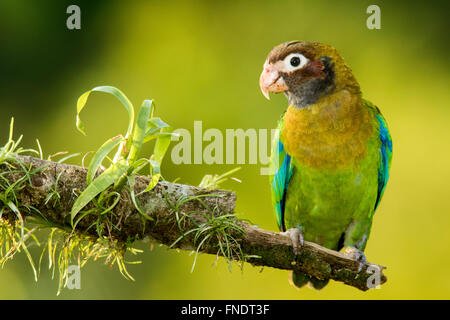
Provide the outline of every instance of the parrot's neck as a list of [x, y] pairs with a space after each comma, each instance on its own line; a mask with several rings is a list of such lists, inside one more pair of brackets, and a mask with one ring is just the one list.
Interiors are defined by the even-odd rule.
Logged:
[[287, 152], [302, 163], [313, 167], [324, 168], [341, 168], [356, 164], [365, 154], [367, 142], [371, 135], [373, 129], [368, 111], [364, 106], [360, 95], [351, 94], [348, 90], [342, 90], [322, 98], [317, 103], [305, 108], [300, 108], [289, 106], [284, 116], [284, 126], [282, 130], [282, 140]]

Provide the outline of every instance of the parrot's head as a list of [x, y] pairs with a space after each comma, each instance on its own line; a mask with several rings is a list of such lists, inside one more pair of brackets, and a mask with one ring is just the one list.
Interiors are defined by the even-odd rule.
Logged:
[[328, 45], [316, 42], [291, 41], [276, 46], [269, 54], [264, 64], [263, 71], [260, 77], [260, 88], [265, 97], [269, 99], [269, 92], [276, 93], [284, 92], [288, 99], [290, 104], [299, 107], [305, 107], [315, 103], [321, 98], [338, 90], [346, 89], [355, 93], [359, 93], [359, 86], [353, 75], [351, 70], [346, 64], [336, 49]]

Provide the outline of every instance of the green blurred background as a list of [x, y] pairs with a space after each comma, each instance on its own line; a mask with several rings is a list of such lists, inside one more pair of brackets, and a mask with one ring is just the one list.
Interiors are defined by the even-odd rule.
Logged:
[[[267, 268], [263, 270], [246, 265], [242, 273], [236, 264], [230, 274], [223, 259], [213, 267], [214, 256], [200, 256], [194, 272], [190, 273], [193, 255], [156, 246], [151, 252], [149, 242], [136, 245], [146, 251], [138, 257], [144, 263], [128, 267], [137, 282], [125, 280], [118, 271], [91, 261], [82, 271], [81, 290], [65, 290], [56, 298], [57, 282], [45, 267], [37, 284], [24, 255], [18, 255], [0, 271], [0, 298], [53, 299], [105, 298], [144, 299], [375, 299], [450, 298], [450, 208], [449, 81], [448, 2], [402, 1], [222, 1], [49, 1], [1, 0], [0, 7], [0, 137], [6, 140], [10, 116], [16, 118], [16, 132], [25, 134], [24, 146], [33, 147], [35, 138], [39, 138], [46, 155], [60, 151], [83, 152], [96, 149], [102, 141], [126, 130], [126, 113], [113, 98], [103, 94], [93, 94], [83, 115], [88, 136], [84, 137], [75, 129], [75, 103], [80, 94], [97, 85], [113, 85], [124, 91], [137, 107], [144, 98], [156, 98], [158, 115], [177, 128], [193, 129], [193, 120], [203, 120], [203, 128], [273, 128], [286, 105], [284, 96], [276, 96], [270, 102], [264, 99], [258, 88], [258, 78], [267, 53], [276, 44], [292, 39], [313, 40], [334, 45], [349, 63], [361, 85], [365, 97], [378, 105], [387, 119], [394, 141], [394, 155], [391, 176], [382, 204], [378, 210], [366, 252], [369, 260], [387, 266], [388, 282], [379, 289], [364, 293], [334, 281], [320, 292], [309, 289], [298, 290], [288, 285], [288, 272]], [[264, 229], [277, 230], [272, 212], [267, 177], [259, 175], [260, 165], [245, 165], [236, 175], [243, 183], [227, 182], [223, 187], [235, 190], [238, 196], [237, 209], [241, 217], [250, 219]], [[205, 173], [224, 173], [235, 165], [175, 165], [167, 158], [162, 169], [167, 180], [179, 177], [183, 183], [198, 184]], [[82, 30], [66, 29], [66, 7], [71, 4], [79, 4], [82, 14]], [[371, 3], [381, 6], [382, 30], [368, 30], [366, 9]], [[38, 250], [33, 250], [34, 257], [38, 259]]]

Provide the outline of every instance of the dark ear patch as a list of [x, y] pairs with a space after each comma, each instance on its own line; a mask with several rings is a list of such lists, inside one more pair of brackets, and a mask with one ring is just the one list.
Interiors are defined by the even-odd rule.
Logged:
[[335, 78], [335, 76], [334, 63], [330, 57], [326, 56], [322, 57], [320, 59], [324, 67], [323, 72], [325, 75], [325, 81], [329, 86], [334, 84]]
[[301, 72], [302, 77], [307, 78], [325, 78], [326, 76], [325, 72], [322, 71], [326, 68], [320, 60], [313, 60], [315, 61], [310, 61], [305, 67], [300, 70]]
[[290, 72], [280, 73], [287, 85], [289, 89], [287, 92], [289, 103], [299, 108], [314, 104], [325, 94], [332, 92], [335, 87], [334, 81], [335, 81], [334, 63], [330, 57], [325, 56], [318, 59], [311, 59], [303, 68]]

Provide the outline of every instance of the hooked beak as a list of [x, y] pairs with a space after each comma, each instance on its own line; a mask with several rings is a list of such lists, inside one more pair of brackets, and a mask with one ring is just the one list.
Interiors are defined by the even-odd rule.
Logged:
[[266, 61], [263, 71], [261, 74], [259, 84], [260, 84], [260, 88], [264, 96], [269, 100], [270, 100], [269, 92], [276, 93], [283, 92], [289, 90], [283, 78], [279, 74], [277, 69], [271, 64]]

